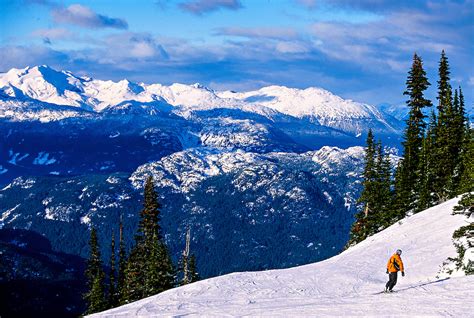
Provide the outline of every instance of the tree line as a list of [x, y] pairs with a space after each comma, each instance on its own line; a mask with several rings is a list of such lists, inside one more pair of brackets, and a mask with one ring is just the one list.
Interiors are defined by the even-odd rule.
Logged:
[[393, 172], [389, 158], [380, 141], [376, 142], [373, 133], [369, 130], [365, 151], [365, 164], [363, 174], [363, 189], [358, 202], [361, 211], [355, 215], [356, 219], [352, 226], [348, 246], [353, 245], [380, 231], [409, 214], [418, 212], [464, 193], [463, 202], [474, 206], [473, 195], [469, 194], [474, 190], [474, 131], [470, 126], [469, 119], [466, 114], [464, 98], [461, 87], [453, 90], [450, 81], [450, 71], [447, 57], [443, 49], [439, 63], [437, 87], [438, 91], [436, 111], [432, 109], [433, 103], [425, 97], [425, 91], [431, 85], [426, 75], [421, 57], [414, 53], [412, 66], [408, 73], [404, 95], [408, 97], [406, 103], [409, 109], [409, 114], [403, 136], [403, 155]]
[[160, 293], [171, 288], [194, 282], [200, 279], [196, 267], [196, 260], [194, 254], [189, 253], [190, 233], [188, 229], [186, 240], [186, 248], [177, 265], [173, 264], [168, 248], [163, 239], [160, 223], [160, 207], [152, 176], [146, 179], [144, 190], [144, 199], [143, 208], [140, 213], [140, 221], [134, 238], [135, 242], [128, 254], [126, 250], [123, 238], [123, 226], [121, 221], [119, 225], [119, 236], [118, 261], [116, 255], [115, 238], [113, 232], [111, 239], [111, 254], [108, 272], [104, 266], [100, 252], [96, 229], [92, 226], [89, 243], [90, 251], [85, 273], [87, 284], [87, 291], [83, 296], [87, 306], [86, 314], [90, 314], [125, 304]]

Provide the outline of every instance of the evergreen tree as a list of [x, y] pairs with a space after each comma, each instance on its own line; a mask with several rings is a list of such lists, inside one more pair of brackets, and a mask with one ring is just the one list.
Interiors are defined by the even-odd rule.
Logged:
[[120, 217], [119, 232], [119, 253], [117, 281], [117, 295], [116, 300], [119, 304], [123, 304], [126, 292], [125, 291], [125, 274], [127, 262], [127, 258], [126, 253], [125, 246], [123, 238], [123, 226], [122, 217]]
[[394, 217], [392, 213], [391, 166], [388, 154], [384, 154], [381, 142], [375, 143], [373, 133], [369, 130], [365, 152], [365, 163], [363, 175], [363, 189], [358, 202], [362, 206], [362, 210], [356, 214], [356, 220], [353, 225], [351, 231], [351, 237], [349, 242], [349, 246], [362, 240], [389, 225]]
[[366, 141], [364, 163], [364, 169], [362, 177], [363, 181], [362, 182], [363, 189], [358, 201], [362, 208], [362, 210], [355, 215], [356, 219], [352, 226], [351, 231], [350, 240], [348, 244], [349, 246], [364, 240], [369, 234], [371, 225], [369, 221], [369, 215], [373, 210], [375, 204], [376, 188], [375, 182], [376, 176], [375, 157], [376, 153], [374, 137], [371, 128], [369, 130]]
[[109, 285], [108, 291], [109, 299], [108, 304], [109, 302], [109, 308], [115, 307], [117, 304], [117, 300], [116, 279], [116, 268], [115, 261], [116, 263], [115, 257], [116, 259], [115, 252], [115, 237], [113, 232], [112, 230], [111, 243], [111, 249], [110, 264]]
[[146, 295], [149, 296], [153, 295], [172, 288], [175, 286], [175, 281], [176, 275], [174, 265], [173, 265], [169, 251], [167, 247], [163, 241], [156, 241], [155, 244], [151, 259], [148, 263], [148, 274]]
[[416, 186], [420, 184], [420, 159], [422, 152], [422, 146], [425, 126], [423, 108], [431, 106], [433, 103], [424, 97], [424, 92], [430, 84], [426, 76], [421, 58], [415, 53], [413, 59], [413, 63], [406, 82], [407, 88], [403, 95], [410, 96], [406, 103], [410, 110], [404, 135], [403, 148], [404, 148], [403, 157], [397, 169], [395, 187], [396, 187], [398, 216], [399, 218], [403, 217], [406, 211], [414, 210], [418, 203], [419, 197], [419, 190]]
[[190, 283], [189, 274], [189, 257], [184, 254], [182, 254], [178, 264], [178, 272], [180, 273], [180, 277], [178, 277], [178, 285], [181, 286], [185, 285], [189, 283]]
[[196, 259], [194, 254], [191, 254], [189, 261], [190, 282], [191, 283], [201, 280], [199, 274], [197, 270]]
[[466, 127], [465, 138], [463, 145], [463, 151], [461, 157], [462, 167], [463, 165], [462, 173], [460, 177], [460, 183], [458, 189], [458, 193], [474, 192], [474, 138], [474, 129]]
[[146, 268], [146, 252], [142, 244], [136, 244], [132, 249], [128, 257], [127, 262], [125, 269], [124, 286], [122, 295], [120, 303], [124, 304], [129, 303], [146, 297], [145, 288], [145, 281], [148, 274]]
[[102, 311], [107, 308], [107, 304], [105, 292], [105, 274], [103, 267], [96, 231], [95, 228], [92, 228], [89, 244], [90, 249], [89, 260], [88, 258], [85, 274], [87, 281], [87, 287], [88, 291], [84, 295], [84, 299], [87, 305], [87, 309], [85, 314], [90, 314]]
[[464, 95], [463, 95], [461, 87], [459, 87], [459, 107], [457, 111], [457, 126], [459, 130], [460, 128], [459, 136], [465, 136], [466, 134], [466, 127], [468, 130], [469, 126], [469, 120], [468, 120], [466, 112], [465, 107]]
[[377, 229], [381, 227], [385, 228], [392, 224], [392, 221], [395, 216], [392, 214], [393, 208], [392, 206], [393, 202], [393, 194], [391, 188], [391, 173], [392, 169], [389, 154], [383, 152], [383, 148], [380, 142], [377, 149], [377, 163], [376, 167], [378, 183], [377, 201], [378, 217], [376, 220], [376, 227]]
[[468, 119], [466, 116], [464, 98], [461, 87], [459, 87], [459, 94], [455, 91], [454, 107], [455, 113], [455, 117], [453, 121], [453, 133], [455, 142], [456, 160], [453, 175], [450, 184], [450, 191], [452, 196], [463, 193], [464, 192], [460, 192], [461, 184], [461, 180], [468, 162], [469, 158], [465, 158], [468, 151], [469, 145], [469, 128]]
[[436, 146], [434, 150], [436, 159], [434, 167], [434, 173], [436, 177], [434, 180], [434, 191], [438, 202], [443, 202], [452, 196], [449, 183], [454, 171], [456, 159], [455, 145], [453, 127], [455, 114], [453, 106], [452, 91], [450, 83], [450, 73], [448, 60], [443, 49], [439, 64], [438, 97], [438, 120], [436, 129], [435, 144]]
[[442, 50], [438, 71], [439, 78], [437, 84], [438, 82], [438, 97], [437, 95], [438, 103], [437, 107], [438, 111], [438, 117], [441, 117], [446, 111], [446, 109], [452, 102], [451, 98], [452, 94], [452, 89], [450, 83], [449, 84], [450, 78], [450, 73], [448, 60], [444, 50]]
[[158, 201], [158, 196], [155, 190], [152, 177], [148, 177], [146, 181], [144, 191], [144, 206], [140, 213], [140, 219], [138, 229], [135, 238], [135, 245], [129, 256], [125, 272], [125, 292], [122, 301], [129, 302], [156, 294], [174, 286], [174, 268], [167, 248], [164, 242], [162, 241], [161, 230], [159, 223], [160, 219], [160, 205]]
[[435, 178], [433, 164], [434, 166], [436, 158], [433, 155], [436, 146], [435, 143], [435, 133], [437, 121], [434, 111], [432, 111], [431, 114], [430, 119], [426, 133], [423, 139], [423, 145], [419, 168], [420, 172], [420, 178], [418, 187], [420, 195], [416, 210], [421, 211], [432, 206], [434, 204], [433, 191], [433, 183]]
[[373, 134], [371, 128], [369, 130], [366, 142], [365, 155], [365, 163], [363, 175], [363, 189], [360, 197], [358, 201], [364, 204], [365, 214], [368, 214], [373, 208], [375, 204], [376, 192], [377, 192], [376, 185], [376, 145]]

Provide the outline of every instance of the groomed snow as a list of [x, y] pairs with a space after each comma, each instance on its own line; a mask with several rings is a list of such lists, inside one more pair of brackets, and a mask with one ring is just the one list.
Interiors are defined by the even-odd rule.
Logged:
[[[236, 273], [205, 280], [159, 294], [130, 304], [93, 315], [88, 317], [121, 317], [138, 316], [142, 317], [197, 316], [227, 317], [234, 316], [298, 317], [347, 316], [375, 316], [396, 317], [435, 316], [474, 317], [473, 303], [474, 295], [474, 276], [445, 279], [436, 278], [440, 267], [447, 257], [457, 256], [451, 240], [454, 230], [467, 223], [465, 217], [450, 214], [458, 199], [454, 199], [407, 218], [365, 241], [326, 261], [288, 269], [259, 272]], [[393, 294], [377, 294], [382, 290], [387, 279], [385, 272], [386, 261], [397, 248], [403, 249], [402, 257], [406, 270], [406, 277], [399, 276], [399, 282]]]

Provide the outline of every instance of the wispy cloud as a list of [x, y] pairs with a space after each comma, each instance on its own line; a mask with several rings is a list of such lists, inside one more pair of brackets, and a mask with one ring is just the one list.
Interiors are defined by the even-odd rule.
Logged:
[[370, 67], [384, 69], [388, 68], [397, 71], [403, 71], [406, 67], [406, 57], [411, 55], [415, 51], [427, 54], [439, 54], [442, 49], [452, 52], [462, 50], [466, 47], [457, 45], [469, 37], [469, 26], [452, 25], [452, 19], [456, 18], [455, 12], [425, 12], [412, 10], [410, 11], [395, 11], [389, 14], [385, 15], [384, 19], [367, 23], [358, 24], [335, 22], [316, 22], [311, 27], [312, 35], [321, 42], [317, 47], [321, 52], [334, 59], [349, 61]]
[[0, 53], [0, 70], [5, 71], [13, 67], [21, 67], [45, 64], [60, 68], [64, 65], [70, 65], [70, 58], [67, 53], [54, 50], [49, 47], [34, 45], [32, 46], [6, 46], [1, 48]]
[[468, 81], [468, 85], [473, 86], [474, 86], [474, 76], [470, 76], [472, 77], [469, 77]]
[[296, 3], [305, 7], [308, 9], [312, 10], [316, 8], [317, 4], [317, 0], [295, 0]]
[[247, 38], [264, 38], [286, 40], [291, 39], [295, 39], [298, 37], [298, 33], [293, 28], [271, 27], [245, 28], [243, 27], [225, 27], [223, 28], [219, 28], [215, 30], [214, 35], [227, 36], [235, 36]]
[[309, 10], [313, 10], [322, 7], [355, 10], [359, 10], [375, 12], [391, 12], [403, 9], [420, 9], [420, 10], [428, 8], [432, 4], [449, 5], [452, 3], [460, 4], [469, 2], [473, 0], [454, 0], [430, 1], [396, 0], [398, 1], [390, 0], [292, 0], [297, 4], [303, 6]]
[[179, 7], [188, 12], [199, 15], [213, 11], [219, 10], [220, 9], [224, 9], [237, 10], [242, 8], [242, 3], [238, 0], [188, 0], [181, 3], [180, 2]]
[[78, 4], [73, 4], [67, 7], [54, 7], [51, 12], [53, 18], [56, 23], [60, 23], [76, 25], [81, 27], [88, 28], [107, 28], [128, 29], [128, 24], [124, 19], [118, 18], [113, 18], [103, 15], [97, 13], [93, 11], [89, 8], [85, 6]]
[[96, 43], [96, 46], [78, 50], [72, 50], [67, 53], [73, 64], [80, 63], [85, 63], [90, 67], [106, 67], [110, 69], [122, 70], [133, 70], [140, 72], [147, 68], [153, 69], [158, 65], [169, 59], [168, 52], [158, 42], [154, 37], [147, 33], [125, 32], [108, 35]]
[[52, 28], [48, 29], [39, 29], [32, 32], [33, 36], [42, 38], [43, 42], [44, 43], [50, 45], [51, 45], [54, 40], [71, 40], [75, 38], [75, 35], [70, 31], [66, 29], [62, 28]]
[[52, 0], [23, 0], [23, 3], [27, 5], [38, 5], [51, 7], [58, 6], [58, 4], [56, 1]]

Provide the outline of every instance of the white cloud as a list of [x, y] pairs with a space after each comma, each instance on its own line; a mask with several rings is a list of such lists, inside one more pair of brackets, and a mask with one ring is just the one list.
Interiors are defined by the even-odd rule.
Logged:
[[295, 54], [296, 53], [305, 53], [310, 52], [310, 48], [306, 45], [302, 43], [285, 41], [285, 42], [282, 41], [277, 43], [276, 48], [278, 52], [285, 53]]
[[139, 42], [132, 44], [132, 46], [130, 52], [133, 57], [142, 58], [146, 58], [155, 56], [157, 53], [154, 46], [152, 44], [145, 42]]
[[68, 30], [63, 28], [53, 28], [49, 29], [39, 29], [32, 32], [33, 37], [34, 36], [56, 40], [68, 39], [69, 38], [73, 37], [73, 33]]
[[468, 80], [468, 85], [470, 86], [474, 86], [474, 76], [470, 76]]
[[55, 22], [59, 23], [63, 23], [76, 25], [87, 28], [106, 28], [106, 27], [122, 29], [128, 29], [128, 24], [124, 19], [116, 18], [111, 18], [104, 15], [98, 14], [93, 11], [89, 8], [85, 6], [78, 4], [73, 4], [67, 7], [56, 7], [52, 9], [51, 13]]
[[260, 38], [279, 39], [283, 40], [290, 39], [294, 39], [298, 38], [298, 33], [293, 28], [273, 27], [257, 27], [253, 28], [237, 27], [228, 27], [216, 29], [214, 35], [218, 35], [235, 36], [249, 38]]
[[209, 12], [218, 10], [222, 8], [226, 9], [235, 10], [242, 8], [242, 5], [239, 0], [188, 0], [179, 4], [180, 7], [184, 10], [198, 15]]

